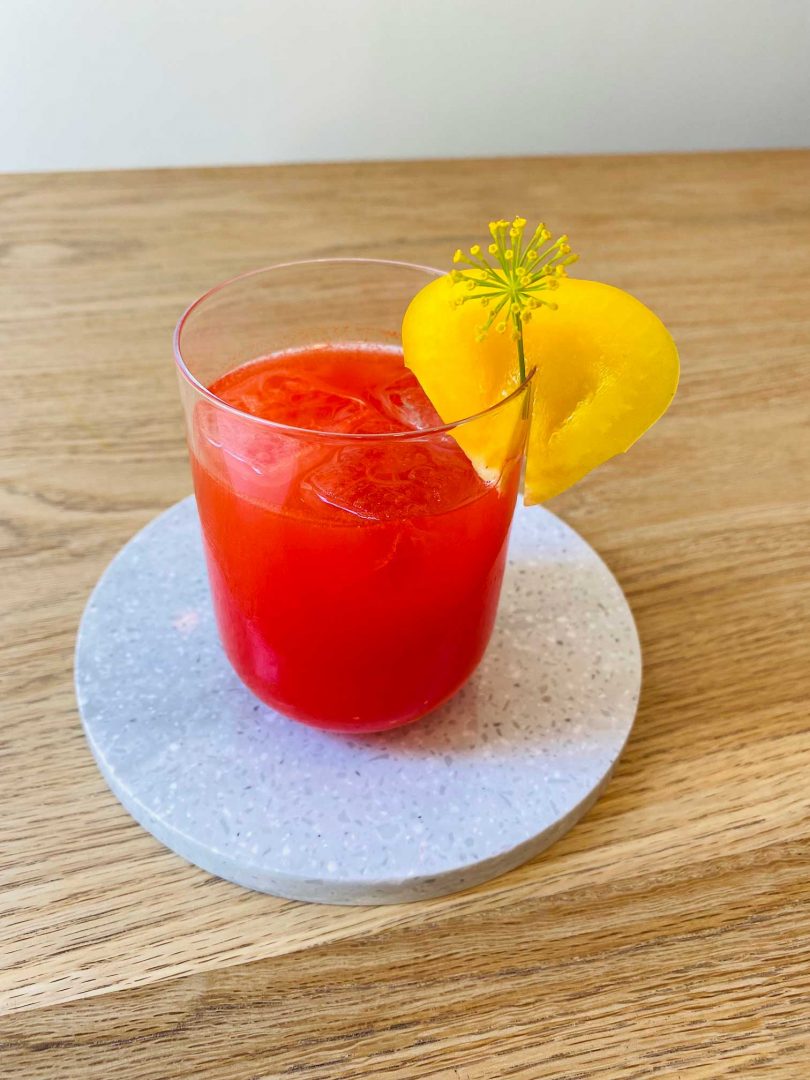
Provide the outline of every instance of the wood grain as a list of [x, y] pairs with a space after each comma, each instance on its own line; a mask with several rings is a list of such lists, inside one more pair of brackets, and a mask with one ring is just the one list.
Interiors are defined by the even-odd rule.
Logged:
[[[810, 1076], [810, 645], [810, 508], [810, 152], [509, 160], [0, 177], [0, 545], [2, 550], [0, 792], [0, 1076], [48, 1078], [421, 1078], [433, 1080], [796, 1077]], [[186, 865], [135, 825], [108, 792], [85, 747], [72, 693], [72, 650], [82, 605], [104, 565], [137, 528], [191, 489], [169, 349], [172, 326], [186, 302], [216, 280], [290, 256], [368, 254], [444, 265], [458, 242], [477, 239], [484, 221], [517, 210], [567, 229], [582, 254], [582, 273], [629, 289], [660, 312], [682, 348], [683, 382], [670, 414], [632, 453], [605, 466], [551, 505], [604, 553], [636, 612], [645, 654], [645, 683], [638, 724], [611, 787], [585, 821], [541, 858], [500, 880], [456, 897], [402, 907], [347, 909], [306, 906], [248, 893]]]

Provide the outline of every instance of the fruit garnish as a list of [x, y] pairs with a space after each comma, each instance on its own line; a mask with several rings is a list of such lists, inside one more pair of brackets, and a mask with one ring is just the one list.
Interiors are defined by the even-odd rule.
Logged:
[[[469, 257], [457, 250], [454, 260], [457, 269], [431, 282], [415, 295], [404, 316], [402, 334], [405, 364], [412, 370], [445, 423], [476, 414], [508, 396], [535, 369], [533, 403], [527, 452], [524, 499], [527, 504], [539, 503], [567, 489], [596, 466], [627, 449], [661, 416], [674, 396], [679, 372], [677, 348], [659, 317], [631, 295], [607, 284], [568, 278], [565, 270], [575, 259], [564, 236], [550, 243], [550, 232], [541, 224], [524, 244], [525, 218], [490, 223], [492, 266], [479, 245], [471, 247]], [[515, 416], [494, 417], [488, 422], [459, 426], [453, 434], [481, 475], [489, 478], [500, 472], [514, 427]]]

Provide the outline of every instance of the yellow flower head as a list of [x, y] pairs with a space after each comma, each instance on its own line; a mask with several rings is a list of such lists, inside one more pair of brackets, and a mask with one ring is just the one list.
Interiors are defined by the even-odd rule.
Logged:
[[512, 336], [517, 342], [521, 379], [525, 378], [522, 329], [523, 323], [530, 320], [532, 312], [543, 305], [553, 309], [558, 305], [543, 297], [543, 293], [556, 289], [566, 270], [578, 257], [571, 252], [567, 234], [550, 243], [551, 235], [544, 223], [540, 223], [524, 245], [526, 219], [517, 215], [512, 221], [500, 220], [489, 222], [489, 231], [493, 241], [487, 248], [489, 255], [494, 256], [494, 264], [483, 255], [481, 245], [472, 245], [469, 257], [459, 248], [452, 259], [455, 264], [465, 264], [467, 269], [451, 271], [452, 281], [465, 284], [465, 294], [453, 301], [458, 305], [472, 300], [492, 309], [476, 335], [481, 341], [494, 325], [496, 332], [504, 333], [510, 321]]

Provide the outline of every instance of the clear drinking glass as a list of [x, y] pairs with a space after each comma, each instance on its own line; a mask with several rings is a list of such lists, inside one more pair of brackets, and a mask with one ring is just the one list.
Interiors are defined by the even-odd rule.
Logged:
[[[497, 609], [528, 424], [531, 378], [487, 411], [443, 425], [436, 418], [426, 430], [373, 431], [364, 380], [375, 386], [374, 403], [407, 423], [421, 419], [408, 379], [379, 388], [378, 372], [397, 359], [403, 313], [414, 294], [440, 272], [423, 267], [386, 261], [345, 259], [298, 262], [258, 270], [215, 287], [188, 308], [175, 330], [175, 354], [213, 602], [222, 643], [237, 674], [258, 697], [287, 716], [318, 727], [347, 732], [379, 731], [417, 720], [455, 693], [474, 671], [488, 643]], [[225, 385], [227, 374], [268, 355], [284, 361], [286, 381], [271, 375], [256, 379], [256, 395], [281, 393], [293, 419], [308, 409], [319, 423], [279, 423], [228, 404], [209, 389]], [[359, 391], [344, 398], [324, 391], [313, 374], [315, 361], [328, 346], [348, 350]], [[480, 477], [459, 445], [464, 439], [503, 445], [503, 462]]]

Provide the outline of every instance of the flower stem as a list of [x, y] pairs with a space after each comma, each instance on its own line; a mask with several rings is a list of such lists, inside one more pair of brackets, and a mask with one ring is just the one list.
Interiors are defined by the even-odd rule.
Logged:
[[520, 313], [515, 310], [514, 317], [514, 322], [517, 335], [517, 347], [520, 384], [526, 381], [526, 372], [522, 321]]

